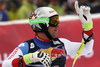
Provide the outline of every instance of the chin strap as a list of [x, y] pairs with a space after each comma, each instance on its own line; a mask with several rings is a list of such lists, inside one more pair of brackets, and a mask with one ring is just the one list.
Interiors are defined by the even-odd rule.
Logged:
[[53, 39], [53, 38], [48, 31], [47, 29], [45, 32], [45, 33], [47, 37], [51, 40]]

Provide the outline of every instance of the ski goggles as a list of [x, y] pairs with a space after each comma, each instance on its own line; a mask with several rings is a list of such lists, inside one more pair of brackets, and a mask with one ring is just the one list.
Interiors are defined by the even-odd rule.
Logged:
[[50, 27], [51, 26], [54, 27], [58, 25], [59, 23], [59, 16], [57, 15], [58, 16], [53, 16], [49, 18], [39, 18], [33, 19], [29, 19], [29, 24], [31, 25], [39, 23], [48, 23]]

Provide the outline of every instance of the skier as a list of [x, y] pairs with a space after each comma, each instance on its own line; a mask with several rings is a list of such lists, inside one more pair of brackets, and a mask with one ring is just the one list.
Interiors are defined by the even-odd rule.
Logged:
[[[68, 55], [73, 56], [71, 55], [75, 56], [82, 43], [80, 42], [81, 43], [76, 42], [72, 42], [64, 38], [55, 38], [57, 37], [58, 29], [60, 24], [59, 23], [59, 16], [57, 12], [53, 9], [49, 7], [42, 7], [38, 8], [34, 11], [31, 14], [29, 18], [29, 23], [31, 27], [36, 34], [36, 36], [32, 39], [26, 41], [18, 45], [14, 50], [9, 56], [7, 59], [5, 59], [2, 65], [2, 67], [65, 67], [66, 65], [66, 56]], [[83, 34], [82, 42], [85, 42], [85, 46], [83, 48], [82, 53], [81, 51], [80, 55], [84, 55], [90, 53], [92, 51], [93, 47], [94, 40], [93, 37], [93, 24], [92, 19], [90, 13], [90, 7], [82, 6], [81, 5], [79, 9], [78, 2], [78, 1], [75, 2], [75, 6], [76, 12], [77, 12], [80, 19], [81, 20], [83, 29], [84, 29]]]

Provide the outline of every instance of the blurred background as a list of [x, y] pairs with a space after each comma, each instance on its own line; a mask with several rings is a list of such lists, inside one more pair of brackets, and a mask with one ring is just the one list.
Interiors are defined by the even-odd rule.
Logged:
[[[9, 21], [23, 19], [28, 19], [31, 12], [37, 8], [39, 7], [46, 6], [51, 7], [57, 11], [59, 15], [63, 16], [64, 15], [74, 15], [72, 14], [76, 15], [76, 13], [74, 7], [74, 2], [77, 0], [0, 0], [0, 21]], [[91, 8], [91, 12], [92, 14], [96, 13], [100, 13], [100, 0], [79, 0], [79, 5], [83, 5], [90, 6]]]
[[[82, 24], [79, 18], [76, 13], [75, 9], [74, 8], [74, 2], [77, 0], [0, 0], [0, 67], [2, 67], [2, 63], [9, 55], [14, 49], [16, 47], [21, 43], [29, 39], [32, 39], [35, 35], [35, 34], [32, 30], [28, 23], [29, 20], [28, 20], [30, 13], [34, 10], [39, 7], [46, 6], [48, 6], [56, 10], [60, 16], [60, 25], [59, 30], [58, 37], [63, 38], [65, 38], [71, 41], [76, 42], [81, 42], [82, 38], [82, 31], [83, 31], [82, 27], [81, 23]], [[94, 23], [93, 25], [94, 33], [94, 45], [93, 50], [90, 54], [79, 57], [75, 65], [75, 67], [100, 67], [100, 53], [99, 55], [100, 49], [100, 30], [99, 32], [100, 26], [100, 0], [78, 0], [79, 2], [79, 6], [81, 5], [90, 6], [91, 8], [92, 19]], [[67, 55], [66, 67], [71, 67], [71, 65], [75, 57]]]

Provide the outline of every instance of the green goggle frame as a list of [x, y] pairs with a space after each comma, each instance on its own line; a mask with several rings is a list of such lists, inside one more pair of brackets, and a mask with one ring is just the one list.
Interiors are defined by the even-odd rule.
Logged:
[[48, 18], [39, 18], [35, 19], [29, 19], [29, 23], [30, 25], [40, 23], [49, 23], [50, 19]]
[[29, 22], [30, 25], [40, 23], [47, 23], [51, 26], [54, 27], [58, 25], [59, 23], [59, 16], [57, 15], [58, 16], [54, 16], [47, 18], [42, 18], [30, 19]]

